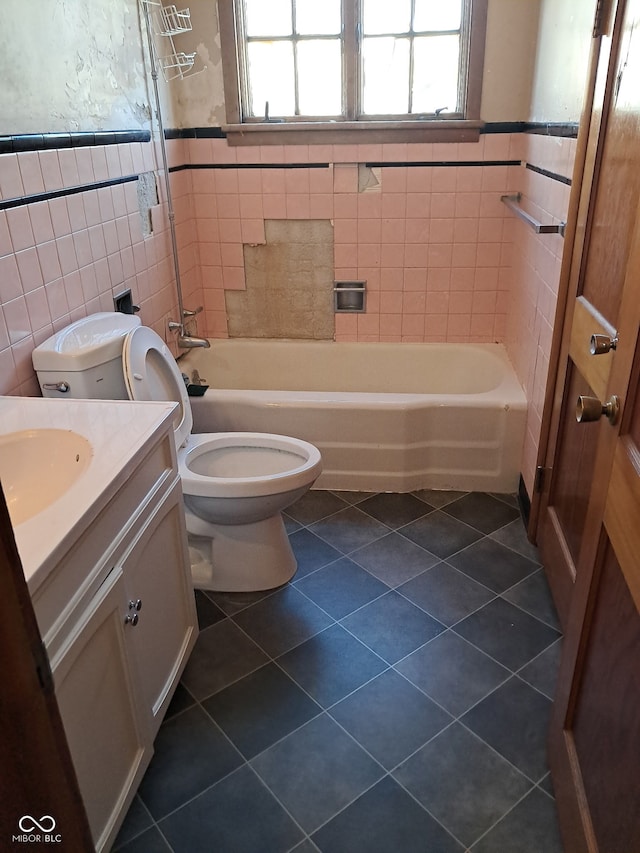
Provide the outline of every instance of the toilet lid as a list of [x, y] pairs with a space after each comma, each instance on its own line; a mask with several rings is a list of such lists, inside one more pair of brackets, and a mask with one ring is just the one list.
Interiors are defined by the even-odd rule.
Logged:
[[143, 325], [132, 330], [125, 338], [123, 350], [123, 370], [129, 398], [138, 401], [166, 401], [179, 403], [174, 418], [174, 431], [176, 448], [181, 447], [189, 436], [193, 425], [192, 413], [185, 384], [174, 357], [162, 339], [151, 329]]

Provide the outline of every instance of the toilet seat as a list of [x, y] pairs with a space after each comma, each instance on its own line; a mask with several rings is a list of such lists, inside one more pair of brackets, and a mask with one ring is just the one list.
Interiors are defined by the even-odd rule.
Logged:
[[300, 439], [272, 434], [248, 432], [228, 432], [193, 435], [178, 454], [178, 466], [185, 493], [193, 495], [238, 497], [272, 495], [298, 488], [309, 481], [310, 471], [314, 479], [319, 475], [321, 467], [321, 453], [315, 446]]
[[133, 329], [124, 339], [122, 362], [125, 382], [130, 399], [137, 401], [165, 401], [179, 403], [174, 418], [174, 431], [176, 448], [180, 448], [189, 437], [193, 424], [193, 419], [185, 383], [175, 360], [163, 340], [151, 328], [140, 326]]

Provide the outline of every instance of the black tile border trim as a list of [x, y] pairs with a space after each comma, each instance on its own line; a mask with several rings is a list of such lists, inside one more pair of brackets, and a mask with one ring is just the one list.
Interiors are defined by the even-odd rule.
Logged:
[[224, 170], [235, 169], [239, 170], [256, 169], [264, 169], [268, 170], [281, 169], [318, 169], [329, 168], [330, 163], [223, 163], [219, 164], [213, 163], [199, 163], [197, 164], [185, 164], [169, 167], [170, 173], [188, 170], [204, 170], [208, 169], [217, 170]]
[[525, 132], [533, 134], [543, 135], [568, 138], [577, 138], [580, 125], [576, 122], [572, 123], [534, 122], [527, 122], [525, 128]]
[[[212, 163], [200, 163], [196, 164], [186, 164], [170, 167], [168, 172], [177, 172], [191, 169], [195, 170], [210, 169], [216, 170], [235, 169], [239, 170], [254, 169], [314, 169], [329, 168], [330, 163], [224, 163], [220, 164]], [[523, 164], [519, 160], [479, 161], [427, 161], [367, 162], [362, 165], [372, 168], [452, 167], [493, 166], [519, 166]], [[339, 163], [333, 165], [343, 165]]]
[[0, 154], [29, 152], [43, 150], [76, 148], [80, 147], [97, 146], [135, 142], [149, 142], [151, 138], [150, 130], [125, 130], [123, 131], [106, 131], [84, 132], [27, 134], [0, 136]]
[[213, 138], [224, 139], [228, 136], [220, 127], [193, 127], [195, 128], [171, 129], [165, 129], [165, 139], [209, 139]]
[[519, 480], [517, 497], [521, 514], [526, 528], [528, 528], [531, 508], [531, 503], [522, 474], [521, 473]]
[[466, 167], [489, 166], [521, 166], [521, 160], [474, 160], [472, 161], [408, 161], [386, 162], [382, 161], [370, 162], [363, 164], [370, 168], [419, 167]]
[[572, 186], [572, 179], [554, 172], [539, 167], [527, 162], [526, 164], [526, 168], [536, 173], [569, 186]]
[[57, 190], [4, 200], [0, 200], [0, 211], [51, 200], [90, 191], [132, 182], [138, 180], [138, 174], [113, 179], [70, 187]]
[[[0, 154], [106, 145], [133, 142], [149, 142], [151, 138], [150, 130], [117, 130], [115, 131], [85, 131], [53, 133], [4, 135], [0, 137]], [[487, 122], [480, 130], [481, 135], [523, 132], [573, 138], [577, 137], [579, 125], [575, 123], [552, 123], [515, 121], [517, 122]], [[165, 129], [165, 139], [225, 139], [228, 135], [219, 127], [195, 127], [178, 129]]]

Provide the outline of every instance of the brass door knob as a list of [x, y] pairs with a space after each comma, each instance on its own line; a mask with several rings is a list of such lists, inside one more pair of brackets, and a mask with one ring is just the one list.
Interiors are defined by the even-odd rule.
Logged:
[[620, 409], [620, 401], [618, 396], [614, 395], [604, 404], [596, 398], [580, 395], [576, 405], [576, 420], [580, 423], [593, 422], [598, 420], [603, 416], [607, 418], [613, 426], [617, 421]]

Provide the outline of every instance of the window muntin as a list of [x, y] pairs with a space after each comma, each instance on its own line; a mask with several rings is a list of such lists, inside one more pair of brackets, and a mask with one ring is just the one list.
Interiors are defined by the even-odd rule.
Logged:
[[403, 120], [436, 118], [465, 119], [472, 0], [343, 0], [341, 17], [341, 0], [235, 0], [237, 46], [240, 71], [240, 121], [264, 121], [265, 117], [287, 121], [398, 119]]

